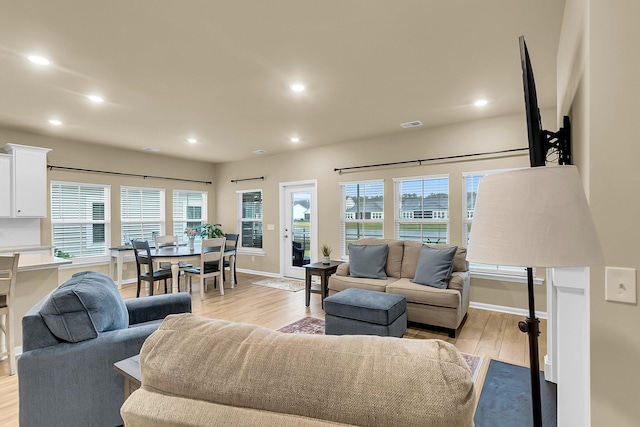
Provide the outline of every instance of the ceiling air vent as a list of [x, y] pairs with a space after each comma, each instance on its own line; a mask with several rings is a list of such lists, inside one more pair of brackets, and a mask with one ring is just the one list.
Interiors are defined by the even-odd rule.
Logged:
[[403, 123], [400, 125], [402, 128], [411, 128], [421, 126], [424, 124], [420, 121], [416, 120], [417, 121], [414, 121]]

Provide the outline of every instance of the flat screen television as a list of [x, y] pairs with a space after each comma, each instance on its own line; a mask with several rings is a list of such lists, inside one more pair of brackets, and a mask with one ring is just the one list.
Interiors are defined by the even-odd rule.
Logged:
[[528, 137], [530, 160], [531, 167], [545, 166], [548, 160], [553, 153], [557, 153], [557, 162], [562, 165], [571, 163], [570, 121], [568, 116], [564, 116], [563, 121], [563, 127], [556, 132], [547, 131], [542, 128], [541, 118], [537, 100], [537, 96], [533, 70], [524, 36], [520, 36], [519, 40], [523, 82], [526, 114]]

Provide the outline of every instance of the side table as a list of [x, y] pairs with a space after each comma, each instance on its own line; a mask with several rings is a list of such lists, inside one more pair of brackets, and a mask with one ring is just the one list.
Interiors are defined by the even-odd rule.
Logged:
[[124, 383], [123, 382], [124, 397], [125, 401], [133, 392], [141, 387], [141, 379], [139, 358], [139, 354], [114, 363], [114, 370], [123, 375]]
[[[328, 264], [324, 264], [319, 262], [303, 265], [306, 271], [305, 290], [305, 304], [308, 308], [310, 304], [310, 293], [320, 293], [322, 300], [322, 307], [324, 308], [323, 304], [328, 292], [328, 278], [336, 272], [338, 266], [344, 262], [341, 261], [332, 261]], [[320, 276], [321, 280], [321, 285], [320, 290], [311, 289], [311, 279], [312, 275]]]

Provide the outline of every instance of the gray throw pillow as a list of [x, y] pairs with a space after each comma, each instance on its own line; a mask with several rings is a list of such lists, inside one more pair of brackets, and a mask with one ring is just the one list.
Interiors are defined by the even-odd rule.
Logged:
[[100, 332], [127, 328], [129, 321], [128, 310], [113, 280], [105, 274], [94, 272], [83, 272], [75, 274], [66, 282], [61, 285], [50, 294], [40, 308], [40, 314], [48, 328], [58, 339], [69, 342], [79, 342], [97, 337]]
[[417, 284], [426, 285], [441, 289], [446, 289], [452, 272], [454, 258], [458, 248], [456, 246], [441, 250], [433, 248], [427, 245], [423, 245], [421, 249], [417, 264], [415, 275], [412, 282]]
[[385, 279], [387, 278], [385, 270], [388, 252], [388, 245], [359, 245], [349, 244], [349, 268], [351, 277]]

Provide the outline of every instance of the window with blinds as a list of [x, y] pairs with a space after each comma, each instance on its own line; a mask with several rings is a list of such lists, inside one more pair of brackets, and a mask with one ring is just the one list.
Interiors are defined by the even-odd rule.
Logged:
[[[186, 243], [188, 239], [184, 232], [187, 227], [196, 228], [207, 222], [207, 192], [200, 192], [173, 190], [173, 235], [177, 235], [180, 243]], [[197, 238], [200, 238], [198, 234]]]
[[[463, 182], [465, 193], [463, 211], [464, 212], [462, 220], [463, 224], [463, 245], [467, 247], [471, 234], [477, 196], [478, 186], [481, 178], [490, 173], [497, 172], [496, 170], [491, 172], [485, 172], [463, 173]], [[470, 263], [470, 270], [472, 271], [494, 274], [517, 275], [526, 275], [526, 267], [520, 267], [491, 265], [476, 263]]]
[[362, 238], [384, 238], [383, 222], [384, 218], [384, 181], [380, 180], [359, 182], [340, 183], [341, 203], [341, 256], [348, 256], [348, 245]]
[[107, 255], [110, 244], [110, 187], [101, 185], [51, 181], [51, 208], [52, 244], [59, 251], [68, 253], [72, 258], [80, 258]]
[[418, 241], [429, 244], [443, 244], [449, 242], [449, 177], [444, 175], [394, 179], [395, 189], [395, 200], [394, 235], [396, 239]]
[[122, 243], [127, 243], [133, 239], [138, 239], [152, 241], [154, 235], [165, 235], [165, 190], [161, 189], [126, 187], [121, 187], [121, 213], [122, 235]]
[[238, 204], [238, 214], [239, 246], [239, 251], [246, 253], [262, 253], [263, 243], [263, 199], [262, 190], [245, 190], [237, 192]]

